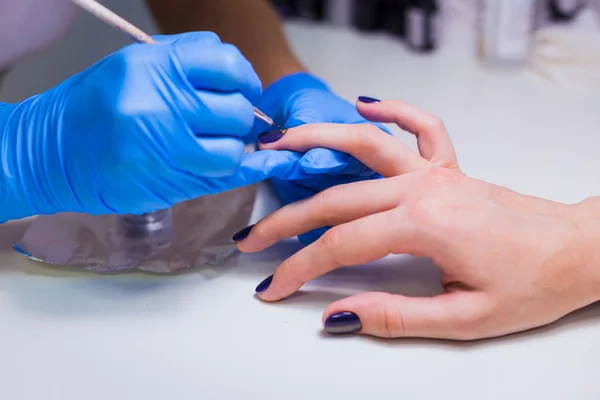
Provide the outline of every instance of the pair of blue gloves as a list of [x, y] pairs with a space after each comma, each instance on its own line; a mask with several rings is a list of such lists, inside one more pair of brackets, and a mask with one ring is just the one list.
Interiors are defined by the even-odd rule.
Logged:
[[[277, 192], [285, 203], [307, 198], [319, 191], [334, 185], [373, 177], [374, 173], [349, 155], [325, 149], [313, 149], [304, 154], [284, 151], [260, 151], [244, 155], [244, 146], [270, 127], [254, 119], [253, 104], [286, 127], [319, 122], [358, 123], [365, 122], [353, 106], [332, 93], [322, 81], [306, 73], [290, 75], [273, 84], [263, 94], [261, 82], [250, 64], [234, 46], [222, 43], [214, 33], [196, 32], [178, 35], [157, 37], [158, 45], [131, 45], [103, 59], [93, 66], [52, 89], [17, 104], [0, 104], [0, 148], [1, 152], [0, 191], [0, 222], [34, 215], [67, 212], [140, 214], [170, 207], [179, 202], [240, 187], [271, 178]], [[317, 230], [300, 238], [305, 243], [315, 240], [321, 233]]]

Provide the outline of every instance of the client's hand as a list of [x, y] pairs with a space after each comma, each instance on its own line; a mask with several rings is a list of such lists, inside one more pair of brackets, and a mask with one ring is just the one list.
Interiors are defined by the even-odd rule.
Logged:
[[[256, 103], [259, 109], [265, 112], [285, 127], [290, 128], [306, 124], [325, 123], [363, 124], [368, 122], [359, 114], [354, 106], [334, 93], [322, 80], [309, 73], [301, 72], [286, 76], [269, 86], [260, 97]], [[271, 180], [275, 191], [285, 205], [296, 201], [308, 198], [325, 189], [340, 184], [380, 178], [374, 172], [348, 154], [321, 148], [312, 148], [302, 155], [297, 164], [299, 172], [303, 172], [307, 177], [302, 179], [292, 176], [280, 177], [274, 176]], [[258, 138], [258, 143], [271, 143], [282, 137], [280, 130], [273, 131], [263, 123], [258, 122], [254, 125], [253, 134], [262, 133]], [[312, 243], [324, 233], [325, 228], [300, 234], [298, 240], [304, 244]], [[252, 138], [252, 133], [245, 140]]]
[[409, 254], [432, 259], [442, 270], [441, 282], [445, 292], [430, 298], [417, 298], [385, 293], [365, 293], [335, 302], [326, 309], [322, 320], [329, 333], [359, 333], [384, 337], [427, 337], [465, 340], [503, 335], [548, 324], [570, 312], [600, 299], [600, 227], [591, 217], [598, 214], [599, 201], [592, 199], [576, 205], [567, 205], [523, 195], [489, 183], [470, 178], [459, 170], [452, 145], [440, 120], [401, 102], [385, 101], [377, 104], [357, 103], [358, 111], [370, 121], [394, 122], [417, 137], [421, 156], [413, 152], [399, 140], [370, 125], [309, 125], [291, 129], [280, 141], [262, 148], [304, 151], [318, 146], [349, 153], [386, 178], [333, 187], [306, 200], [288, 205], [259, 222], [236, 244], [242, 252], [257, 252], [282, 240], [322, 226], [333, 227], [318, 240], [283, 262], [276, 272], [257, 287], [260, 298], [269, 302], [281, 300], [297, 291], [305, 283], [339, 267], [368, 263], [391, 254]]

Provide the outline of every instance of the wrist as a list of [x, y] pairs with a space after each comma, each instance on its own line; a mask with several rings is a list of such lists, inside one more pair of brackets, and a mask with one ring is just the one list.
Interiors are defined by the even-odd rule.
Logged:
[[575, 260], [579, 260], [583, 267], [583, 272], [593, 285], [593, 289], [594, 301], [600, 301], [600, 225], [598, 221], [600, 218], [600, 197], [590, 197], [582, 202], [571, 206], [571, 217], [577, 227], [579, 247], [581, 255], [573, 257]]

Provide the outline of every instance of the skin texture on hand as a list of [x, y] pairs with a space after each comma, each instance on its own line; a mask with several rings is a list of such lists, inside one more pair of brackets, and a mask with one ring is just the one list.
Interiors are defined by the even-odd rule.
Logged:
[[314, 147], [323, 147], [349, 153], [382, 175], [384, 179], [352, 183], [331, 188], [305, 200], [291, 204], [263, 219], [238, 240], [238, 248], [244, 252], [257, 252], [282, 240], [322, 226], [333, 227], [318, 240], [284, 261], [271, 276], [256, 289], [261, 299], [269, 302], [280, 301], [300, 289], [303, 284], [337, 268], [368, 263], [391, 254], [408, 254], [432, 259], [441, 269], [441, 283], [446, 291], [433, 297], [420, 298], [382, 293], [365, 293], [335, 302], [324, 311], [323, 322], [329, 333], [358, 333], [388, 338], [419, 337], [467, 340], [500, 336], [548, 324], [573, 311], [600, 299], [600, 229], [591, 217], [600, 215], [600, 201], [594, 198], [576, 205], [567, 205], [520, 194], [505, 188], [468, 177], [460, 171], [454, 150], [442, 121], [398, 100], [370, 104], [357, 103], [358, 112], [370, 121], [393, 122], [418, 137], [419, 156], [397, 139], [368, 124], [354, 125], [316, 124], [291, 129], [276, 143], [262, 145], [263, 149], [284, 149], [302, 152]]

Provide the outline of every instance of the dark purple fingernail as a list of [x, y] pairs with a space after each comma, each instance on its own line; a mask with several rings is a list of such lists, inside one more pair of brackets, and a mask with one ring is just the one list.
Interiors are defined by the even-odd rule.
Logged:
[[377, 103], [381, 101], [379, 100], [371, 97], [365, 96], [359, 96], [358, 99], [361, 102], [370, 104], [371, 103]]
[[233, 235], [232, 240], [236, 242], [245, 239], [250, 233], [254, 225], [251, 225], [244, 228], [235, 234]]
[[332, 334], [346, 334], [358, 332], [362, 329], [362, 325], [360, 319], [355, 313], [351, 312], [341, 312], [328, 316], [325, 322], [325, 329], [327, 333]]
[[271, 275], [261, 282], [255, 289], [256, 293], [260, 293], [266, 291], [269, 287], [272, 281], [273, 277], [273, 275]]
[[262, 134], [258, 137], [258, 141], [264, 144], [267, 144], [275, 142], [282, 138], [283, 136], [282, 132], [279, 130], [273, 130]]

